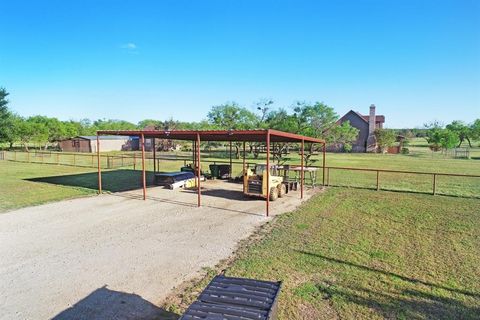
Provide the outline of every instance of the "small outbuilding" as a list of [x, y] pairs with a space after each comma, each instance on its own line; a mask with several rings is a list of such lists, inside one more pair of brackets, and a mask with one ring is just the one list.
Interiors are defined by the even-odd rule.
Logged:
[[[109, 135], [101, 136], [98, 138], [102, 141], [102, 152], [116, 151], [139, 150], [139, 138], [135, 136], [136, 137]], [[78, 136], [68, 139], [61, 140], [58, 144], [61, 151], [66, 152], [78, 152], [93, 153], [97, 152], [97, 136]]]

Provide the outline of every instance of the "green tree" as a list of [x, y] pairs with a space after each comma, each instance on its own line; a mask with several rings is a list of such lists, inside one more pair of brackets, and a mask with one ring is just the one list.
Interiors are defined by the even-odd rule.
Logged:
[[352, 143], [356, 141], [359, 133], [359, 129], [351, 126], [349, 121], [345, 121], [340, 125], [336, 124], [326, 132], [325, 137], [327, 142], [334, 145], [338, 146], [342, 146], [344, 150], [348, 152], [352, 150]]
[[316, 137], [321, 137], [323, 138], [328, 129], [332, 127], [338, 119], [338, 115], [335, 113], [334, 109], [321, 102], [317, 102], [312, 105], [302, 102], [297, 102], [296, 107], [295, 105], [293, 115], [296, 125], [295, 133]]
[[258, 122], [256, 115], [250, 111], [234, 102], [212, 107], [207, 116], [208, 122], [218, 129], [231, 130], [237, 130], [254, 129]]
[[13, 117], [14, 117], [13, 113], [9, 110], [8, 105], [9, 101], [7, 99], [8, 93], [5, 88], [0, 88], [0, 143], [5, 142], [10, 143], [10, 148], [13, 144], [12, 140], [14, 136]]
[[480, 119], [476, 119], [469, 127], [470, 127], [470, 130], [471, 138], [476, 140], [480, 140]]
[[381, 151], [384, 152], [386, 149], [394, 144], [396, 140], [396, 136], [394, 131], [389, 129], [385, 129], [379, 128], [374, 131], [374, 133], [377, 144]]
[[142, 130], [147, 127], [151, 127], [160, 128], [163, 126], [163, 122], [160, 120], [149, 119], [145, 119], [137, 123], [137, 125], [138, 129]]
[[296, 133], [298, 126], [296, 118], [292, 115], [288, 114], [288, 113], [285, 109], [281, 108], [282, 109], [270, 111], [265, 120], [266, 124], [269, 128], [286, 132]]
[[468, 141], [470, 147], [472, 147], [471, 142], [469, 136], [471, 136], [471, 128], [461, 121], [456, 120], [446, 126], [446, 128], [458, 136], [459, 142], [458, 146], [456, 147], [460, 147], [462, 143], [466, 140]]
[[257, 117], [258, 121], [257, 126], [257, 128], [269, 128], [268, 123], [266, 121], [269, 114], [270, 108], [271, 110], [271, 105], [273, 105], [274, 101], [270, 99], [261, 99], [255, 104], [256, 106], [257, 111], [259, 111], [259, 115]]
[[99, 119], [95, 121], [94, 120], [93, 125], [94, 131], [101, 130], [133, 130], [138, 129], [136, 125], [130, 122], [124, 120], [108, 119]]

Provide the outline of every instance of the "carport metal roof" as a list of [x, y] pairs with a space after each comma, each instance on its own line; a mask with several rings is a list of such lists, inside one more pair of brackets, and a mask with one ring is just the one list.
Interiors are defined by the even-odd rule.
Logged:
[[[201, 203], [200, 168], [200, 143], [203, 141], [215, 141], [244, 142], [243, 146], [244, 150], [243, 157], [243, 172], [245, 172], [245, 142], [266, 142], [266, 157], [267, 167], [270, 167], [270, 142], [292, 142], [301, 143], [301, 160], [300, 197], [303, 198], [304, 176], [304, 143], [317, 143], [323, 145], [323, 181], [325, 178], [325, 140], [310, 137], [271, 129], [262, 129], [260, 130], [103, 130], [97, 131], [98, 178], [99, 193], [102, 192], [101, 172], [100, 161], [100, 141], [99, 136], [104, 135], [131, 136], [137, 136], [141, 139], [142, 163], [143, 200], [146, 200], [146, 182], [145, 159], [145, 138], [153, 138], [194, 141], [196, 152], [194, 163], [198, 179], [197, 181], [198, 207]], [[269, 181], [269, 170], [267, 170], [267, 176], [266, 215], [269, 216], [269, 198], [270, 194]], [[154, 169], [155, 167], [155, 148], [153, 148], [154, 160]]]
[[264, 129], [260, 130], [105, 130], [97, 131], [97, 135], [111, 135], [134, 136], [140, 136], [143, 134], [145, 138], [156, 138], [178, 140], [184, 140], [195, 141], [199, 134], [201, 141], [217, 141], [262, 142], [266, 141], [266, 135], [269, 134], [271, 142], [301, 142], [302, 140], [307, 143], [315, 143], [324, 144], [324, 140], [314, 138], [306, 136], [269, 129]]

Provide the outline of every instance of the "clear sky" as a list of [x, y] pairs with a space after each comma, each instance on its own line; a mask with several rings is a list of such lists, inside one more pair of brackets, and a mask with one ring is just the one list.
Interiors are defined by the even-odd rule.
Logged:
[[10, 92], [11, 108], [23, 116], [42, 114], [62, 119], [103, 118], [125, 119], [134, 122], [147, 118], [162, 119], [172, 118], [187, 121], [202, 120], [211, 106], [234, 100], [251, 109], [260, 98], [272, 98], [277, 107], [290, 107], [296, 100], [322, 101], [331, 106], [341, 115], [351, 109], [367, 114], [369, 105], [376, 104], [377, 112], [386, 115], [386, 126], [398, 128], [419, 126], [428, 121], [436, 119], [447, 123], [455, 119], [467, 121], [480, 117], [480, 0], [406, 0], [296, 1], [224, 0], [116, 1], [84, 0], [32, 1], [12, 0], [1, 2], [0, 35], [0, 84]]

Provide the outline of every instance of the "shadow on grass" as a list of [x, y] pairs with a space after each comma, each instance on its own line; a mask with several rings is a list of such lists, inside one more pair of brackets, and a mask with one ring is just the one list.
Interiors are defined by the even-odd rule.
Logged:
[[[142, 188], [142, 172], [128, 169], [121, 169], [117, 170], [106, 171], [102, 172], [102, 187], [104, 191], [115, 192], [128, 191]], [[89, 173], [85, 173], [69, 175], [54, 176], [25, 179], [29, 181], [47, 183], [66, 186], [84, 188], [98, 190], [98, 175], [95, 171]], [[153, 172], [147, 172], [147, 185], [151, 185], [153, 180]]]
[[156, 319], [175, 320], [179, 318], [178, 314], [172, 313], [160, 308], [138, 295], [111, 290], [105, 286], [97, 289], [81, 300], [52, 318], [52, 320], [93, 320], [116, 319], [122, 319], [126, 320], [133, 319]]
[[322, 254], [313, 253], [301, 250], [294, 250], [297, 252], [307, 255], [326, 260], [330, 262], [346, 265], [367, 271], [373, 272], [389, 276], [392, 276], [408, 282], [416, 284], [420, 284], [434, 288], [446, 290], [452, 292], [461, 294], [475, 298], [480, 298], [480, 294], [464, 290], [452, 288], [436, 284], [421, 280], [400, 275], [392, 272], [381, 270], [347, 261], [321, 255]]
[[[316, 299], [320, 296], [325, 299], [341, 304], [343, 301], [352, 303], [372, 309], [381, 314], [384, 318], [395, 319], [478, 319], [479, 309], [476, 305], [480, 295], [469, 291], [452, 288], [412, 278], [338, 259], [300, 250], [294, 250], [300, 253], [322, 259], [331, 263], [346, 265], [376, 274], [382, 274], [393, 278], [397, 278], [407, 282], [411, 285], [423, 285], [416, 288], [402, 288], [396, 285], [386, 283], [377, 290], [374, 290], [357, 285], [344, 284], [341, 280], [333, 283], [326, 281], [318, 281], [313, 284], [318, 293], [308, 291], [313, 294], [312, 298]], [[436, 293], [437, 289], [445, 290], [455, 295], [459, 294], [467, 296], [464, 302], [462, 298], [457, 299], [446, 297], [441, 293]]]

